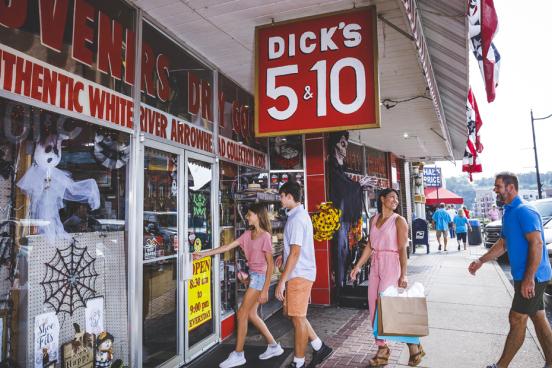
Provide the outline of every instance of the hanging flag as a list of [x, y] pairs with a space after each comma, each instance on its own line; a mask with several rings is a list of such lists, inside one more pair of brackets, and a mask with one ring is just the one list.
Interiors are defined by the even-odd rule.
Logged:
[[496, 12], [494, 7], [493, 0], [469, 0], [468, 16], [469, 24], [469, 35], [473, 54], [477, 60], [484, 80], [488, 103], [494, 101], [495, 97], [495, 88], [498, 86], [500, 62], [501, 57], [497, 49], [492, 41], [498, 29], [498, 21]]
[[482, 125], [482, 121], [480, 116], [475, 98], [470, 87], [466, 107], [468, 137], [463, 159], [462, 171], [469, 174], [470, 182], [472, 179], [472, 173], [477, 173], [482, 172], [482, 166], [479, 160], [479, 155], [483, 150], [483, 146], [480, 140], [479, 130]]

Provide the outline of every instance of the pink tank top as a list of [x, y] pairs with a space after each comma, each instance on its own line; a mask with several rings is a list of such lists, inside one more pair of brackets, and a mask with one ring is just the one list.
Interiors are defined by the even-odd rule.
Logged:
[[394, 254], [398, 255], [398, 245], [396, 221], [398, 214], [395, 213], [389, 217], [379, 229], [376, 224], [381, 215], [382, 214], [377, 214], [372, 222], [372, 225], [370, 231], [370, 243], [376, 256], [377, 255], [385, 253], [390, 254], [396, 253]]

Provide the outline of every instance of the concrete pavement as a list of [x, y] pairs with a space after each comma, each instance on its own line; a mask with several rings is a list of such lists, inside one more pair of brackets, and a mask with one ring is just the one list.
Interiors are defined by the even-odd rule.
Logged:
[[[427, 255], [424, 248], [418, 248], [419, 252], [409, 259], [409, 282], [421, 281], [425, 286], [428, 304], [430, 335], [421, 339], [426, 355], [419, 367], [448, 368], [478, 368], [496, 362], [501, 354], [508, 330], [508, 315], [513, 295], [513, 288], [498, 264], [493, 262], [485, 264], [474, 278], [467, 271], [468, 264], [485, 252], [484, 246], [472, 246], [465, 250], [457, 251], [456, 239], [449, 242], [448, 252], [438, 252], [433, 231], [430, 235], [431, 253]], [[309, 310], [309, 320], [321, 338], [334, 349], [334, 354], [318, 367], [366, 367], [377, 349], [370, 324], [368, 310], [360, 310], [313, 306]], [[541, 368], [544, 364], [544, 357], [530, 321], [530, 327], [527, 332], [525, 342], [510, 367], [517, 368]], [[293, 347], [293, 331], [289, 322], [279, 315], [275, 315], [269, 323], [269, 327], [278, 341], [285, 347]], [[405, 344], [392, 343], [390, 364], [386, 367], [406, 367], [408, 362], [408, 350]], [[264, 344], [262, 337], [251, 327], [246, 344]], [[310, 347], [307, 354], [307, 362], [310, 361]]]

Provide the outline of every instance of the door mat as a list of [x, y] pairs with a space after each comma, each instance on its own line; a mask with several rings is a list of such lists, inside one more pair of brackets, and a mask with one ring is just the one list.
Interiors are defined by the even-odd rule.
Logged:
[[[293, 353], [293, 349], [289, 348], [284, 348], [284, 352], [282, 355], [266, 360], [261, 360], [257, 357], [266, 350], [266, 345], [259, 346], [249, 345], [245, 345], [244, 349], [246, 361], [246, 364], [240, 367], [247, 368], [280, 368], [288, 357]], [[186, 366], [188, 368], [217, 368], [221, 362], [225, 360], [234, 349], [236, 345], [230, 344], [221, 344], [195, 361]]]

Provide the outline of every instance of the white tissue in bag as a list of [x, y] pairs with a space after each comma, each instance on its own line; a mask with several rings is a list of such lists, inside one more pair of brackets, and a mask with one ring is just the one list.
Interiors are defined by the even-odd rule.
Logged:
[[415, 282], [412, 286], [406, 289], [401, 292], [399, 288], [395, 286], [390, 286], [381, 293], [381, 296], [402, 297], [425, 297], [424, 290], [424, 286], [419, 282]]

